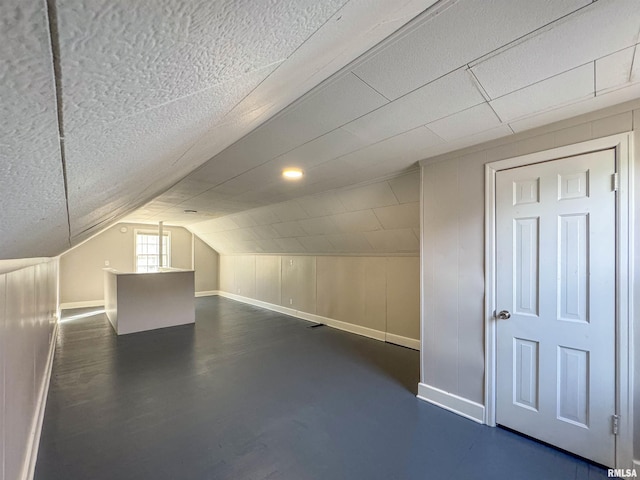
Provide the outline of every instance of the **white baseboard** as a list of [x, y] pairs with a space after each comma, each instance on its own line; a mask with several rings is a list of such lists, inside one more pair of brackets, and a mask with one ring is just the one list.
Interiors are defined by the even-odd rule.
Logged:
[[281, 306], [243, 296], [222, 291], [218, 291], [220, 296], [252, 305], [281, 313], [312, 322], [324, 324], [337, 329], [382, 341], [387, 341], [396, 344], [419, 350], [420, 346], [420, 341], [395, 335], [387, 334], [381, 331], [333, 319], [326, 317], [301, 311], [291, 308]]
[[219, 296], [220, 296], [234, 300], [244, 303], [274, 311], [299, 318], [295, 309], [290, 308], [281, 306], [239, 295], [230, 293], [229, 292], [219, 291]]
[[409, 348], [416, 350], [420, 350], [420, 340], [393, 334], [387, 333], [385, 335], [385, 342], [391, 343]]
[[45, 411], [56, 345], [59, 325], [55, 323], [51, 337], [46, 367], [40, 387], [36, 408], [29, 436], [29, 440], [21, 477], [22, 480], [32, 480], [34, 476]]
[[220, 294], [218, 290], [212, 290], [208, 291], [205, 291], [195, 292], [195, 297], [214, 296], [216, 296]]
[[297, 312], [297, 317], [314, 322], [324, 324], [333, 328], [371, 338], [381, 341], [385, 341], [385, 332], [358, 325], [345, 322], [330, 318], [304, 312]]
[[418, 398], [474, 421], [484, 425], [485, 407], [482, 405], [464, 398], [428, 385], [423, 383], [419, 383], [418, 388]]
[[91, 307], [105, 306], [104, 298], [99, 300], [98, 300], [74, 302], [60, 303], [60, 309], [63, 310]]

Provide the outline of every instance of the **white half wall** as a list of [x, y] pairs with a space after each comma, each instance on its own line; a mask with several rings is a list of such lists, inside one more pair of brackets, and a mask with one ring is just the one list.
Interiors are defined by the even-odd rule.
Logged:
[[0, 480], [10, 480], [32, 478], [43, 415], [53, 353], [55, 346], [58, 309], [58, 260], [52, 260], [0, 275], [0, 457], [4, 468], [0, 472]]
[[355, 333], [417, 349], [419, 348], [419, 258], [414, 256], [396, 257], [273, 255], [221, 255], [220, 260], [220, 287], [221, 295], [279, 311]]

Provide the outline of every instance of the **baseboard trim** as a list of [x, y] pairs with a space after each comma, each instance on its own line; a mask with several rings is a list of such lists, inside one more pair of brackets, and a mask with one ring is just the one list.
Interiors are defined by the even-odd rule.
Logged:
[[82, 308], [92, 307], [105, 306], [104, 298], [99, 300], [98, 300], [74, 302], [60, 303], [60, 310], [64, 310]]
[[482, 405], [459, 396], [428, 385], [423, 383], [418, 383], [418, 398], [445, 409], [478, 423], [484, 424], [485, 412], [485, 407]]
[[385, 338], [385, 342], [391, 343], [409, 348], [420, 351], [420, 340], [402, 336], [388, 333], [386, 333]]
[[229, 292], [219, 291], [219, 296], [237, 301], [259, 307], [274, 311], [299, 318], [296, 314], [297, 311], [294, 309], [281, 306], [239, 295], [230, 293]]
[[24, 480], [32, 480], [34, 476], [45, 411], [48, 394], [55, 351], [57, 340], [59, 325], [55, 323], [51, 338], [45, 371], [41, 384], [38, 399], [36, 406], [36, 412], [32, 424], [23, 467], [21, 478]]
[[197, 292], [195, 293], [195, 297], [214, 296], [220, 295], [218, 290], [211, 290], [209, 291], [203, 291]]
[[298, 312], [298, 317], [317, 323], [321, 323], [336, 329], [356, 334], [381, 341], [385, 341], [385, 332], [354, 324], [314, 314], [310, 314], [305, 312]]
[[333, 328], [371, 338], [381, 341], [388, 341], [392, 343], [414, 349], [419, 350], [420, 346], [420, 341], [395, 335], [387, 334], [381, 331], [369, 328], [306, 312], [265, 302], [247, 297], [222, 291], [219, 291], [219, 296], [256, 306], [288, 315], [311, 322], [324, 324]]

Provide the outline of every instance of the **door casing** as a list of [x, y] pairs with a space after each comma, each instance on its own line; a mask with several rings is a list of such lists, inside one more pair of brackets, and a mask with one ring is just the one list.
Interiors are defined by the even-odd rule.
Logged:
[[485, 165], [485, 376], [485, 424], [496, 427], [496, 394], [497, 359], [496, 289], [496, 173], [501, 170], [534, 164], [606, 149], [614, 148], [618, 186], [616, 199], [616, 413], [620, 416], [619, 433], [616, 438], [615, 454], [616, 468], [633, 468], [633, 281], [634, 277], [633, 266], [633, 182], [632, 162], [633, 136], [630, 132], [548, 150], [489, 163]]

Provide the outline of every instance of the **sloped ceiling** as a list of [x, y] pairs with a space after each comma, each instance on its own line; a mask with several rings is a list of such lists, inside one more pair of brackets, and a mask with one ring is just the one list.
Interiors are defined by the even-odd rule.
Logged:
[[[271, 223], [270, 209], [257, 207], [287, 201], [392, 175], [414, 167], [418, 160], [511, 134], [618, 103], [640, 97], [640, 69], [639, 54], [640, 9], [636, 0], [564, 1], [462, 1], [441, 2], [292, 105], [213, 158], [132, 216], [132, 220], [154, 222], [161, 220], [182, 224], [204, 235], [212, 245], [224, 251], [258, 251], [278, 252], [284, 248], [243, 231], [245, 221], [234, 227], [234, 219], [247, 219], [233, 214], [247, 210], [258, 225]], [[297, 183], [286, 183], [281, 177], [282, 168], [294, 165], [305, 170], [305, 177]], [[334, 244], [315, 242], [315, 253], [336, 251]], [[372, 245], [361, 242], [354, 252], [371, 251]], [[184, 215], [184, 209], [199, 211], [194, 215]], [[290, 248], [301, 248], [289, 241]], [[256, 218], [264, 211], [264, 220]], [[311, 251], [311, 242], [303, 249]]]
[[[56, 254], [128, 214], [127, 221], [169, 223], [188, 226], [223, 251], [401, 252], [411, 241], [386, 234], [378, 241], [368, 232], [389, 230], [380, 218], [357, 229], [318, 233], [316, 217], [299, 203], [318, 194], [337, 195], [344, 210], [330, 215], [341, 215], [402, 205], [378, 206], [369, 185], [386, 185], [393, 192], [390, 178], [412, 169], [418, 160], [631, 99], [640, 97], [640, 9], [636, 0], [459, 0], [388, 2], [349, 0], [257, 2], [249, 0], [205, 1], [151, 1], [63, 0], [44, 2], [13, 0], [0, 4], [2, 45], [1, 77], [2, 115], [0, 182], [5, 203], [0, 224], [0, 259]], [[300, 206], [307, 217], [285, 220], [274, 212], [275, 204]], [[279, 174], [285, 165], [304, 168], [306, 176], [298, 183], [284, 183]], [[305, 244], [284, 239], [357, 233], [368, 241], [308, 238]], [[262, 234], [241, 230], [269, 224], [277, 235]], [[363, 199], [345, 204], [342, 200], [350, 189]], [[299, 224], [278, 227], [272, 225], [292, 221]], [[299, 223], [307, 219], [308, 231]]]
[[191, 225], [190, 229], [220, 253], [226, 254], [247, 253], [291, 253], [312, 254], [321, 253], [414, 254], [419, 251], [419, 197], [420, 187], [419, 170], [414, 170], [403, 175], [380, 181], [298, 198]]
[[197, 167], [357, 57], [431, 5], [436, 0], [406, 0], [392, 3], [367, 0], [287, 0], [258, 2], [251, 0], [135, 0], [9, 0], [0, 2], [0, 180], [3, 202], [0, 217], [0, 259], [57, 255], [157, 196]]

